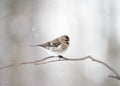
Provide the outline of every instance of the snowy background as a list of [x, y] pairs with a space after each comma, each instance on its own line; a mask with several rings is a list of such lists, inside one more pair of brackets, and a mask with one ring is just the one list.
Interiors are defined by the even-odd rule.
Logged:
[[[34, 44], [40, 44], [65, 34], [69, 35], [71, 41], [70, 46], [66, 52], [63, 55], [69, 58], [80, 58], [89, 55], [93, 56], [95, 58], [105, 62], [112, 66], [116, 71], [120, 73], [120, 67], [119, 69], [120, 61], [120, 0], [0, 0], [0, 59], [0, 67], [6, 65], [13, 63], [19, 63], [25, 61], [32, 61], [43, 58], [50, 55], [39, 48], [28, 46]], [[30, 65], [23, 65], [18, 67], [14, 67], [0, 70], [0, 86], [120, 86], [120, 81], [107, 77], [107, 75], [112, 73], [108, 69], [99, 63], [95, 63], [90, 60], [84, 60], [86, 61], [74, 62], [57, 62], [48, 64], [36, 65], [28, 64]]]

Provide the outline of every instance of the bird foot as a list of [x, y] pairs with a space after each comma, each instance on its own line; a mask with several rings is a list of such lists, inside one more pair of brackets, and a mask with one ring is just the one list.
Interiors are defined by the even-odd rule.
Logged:
[[69, 60], [61, 55], [57, 56], [59, 57], [59, 60]]

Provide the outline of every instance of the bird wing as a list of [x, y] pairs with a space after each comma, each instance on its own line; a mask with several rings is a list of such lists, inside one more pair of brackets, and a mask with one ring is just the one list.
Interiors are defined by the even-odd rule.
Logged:
[[39, 46], [44, 47], [45, 48], [51, 46], [50, 42], [47, 42], [47, 43], [39, 45], [36, 46]]
[[61, 43], [58, 39], [56, 39], [50, 42], [52, 48], [53, 47], [57, 47], [62, 44]]

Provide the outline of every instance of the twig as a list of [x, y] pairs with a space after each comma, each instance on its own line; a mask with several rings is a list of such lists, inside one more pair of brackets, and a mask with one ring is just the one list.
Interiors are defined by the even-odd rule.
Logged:
[[55, 56], [50, 56], [39, 60], [33, 61], [29, 62], [31, 61], [27, 62], [23, 62], [18, 65], [29, 64], [38, 64], [36, 63], [41, 62], [54, 57]]
[[91, 59], [93, 61], [101, 64], [108, 68], [111, 72], [113, 72], [114, 75], [109, 75], [107, 76], [115, 79], [120, 80], [120, 76], [118, 72], [117, 74], [117, 71], [116, 71], [110, 66], [106, 63], [94, 58], [90, 56], [88, 56], [81, 58], [76, 58], [74, 59], [63, 57], [62, 60], [60, 56], [59, 59], [55, 60], [57, 59], [52, 60], [50, 59], [54, 58], [54, 56], [50, 56], [45, 58], [44, 58], [40, 60], [31, 61], [27, 62], [22, 62], [16, 65], [17, 64], [12, 64], [5, 66], [0, 67], [0, 70], [3, 69], [15, 66], [23, 65], [28, 64], [33, 64], [37, 65], [42, 64], [46, 64], [60, 61], [83, 61], [81, 60]]
[[11, 67], [14, 65], [12, 64], [11, 64], [4, 66], [0, 67], [0, 70]]

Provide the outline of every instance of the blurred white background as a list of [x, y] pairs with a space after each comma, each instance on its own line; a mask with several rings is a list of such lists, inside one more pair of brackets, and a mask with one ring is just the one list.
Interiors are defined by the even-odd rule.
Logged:
[[[120, 0], [0, 0], [0, 59], [0, 67], [6, 65], [13, 63], [17, 63], [25, 61], [32, 61], [43, 58], [50, 55], [39, 48], [35, 47], [30, 47], [29, 44], [40, 44], [65, 34], [70, 36], [71, 41], [70, 46], [63, 56], [70, 58], [80, 58], [85, 56], [90, 55], [97, 59], [98, 59], [107, 63], [111, 66], [118, 72], [120, 72], [120, 67], [119, 69], [120, 61], [120, 31]], [[18, 67], [14, 67], [0, 70], [0, 86], [120, 86], [120, 81], [107, 77], [107, 75], [112, 73], [108, 69], [99, 63], [95, 63], [90, 60], [84, 60], [86, 61], [74, 62], [57, 62], [48, 64], [38, 65], [23, 65]]]

